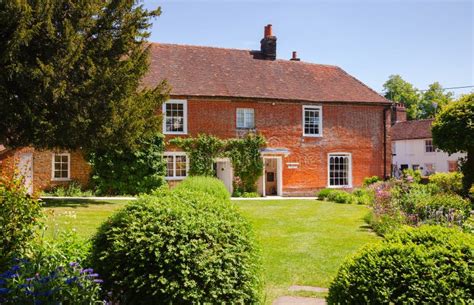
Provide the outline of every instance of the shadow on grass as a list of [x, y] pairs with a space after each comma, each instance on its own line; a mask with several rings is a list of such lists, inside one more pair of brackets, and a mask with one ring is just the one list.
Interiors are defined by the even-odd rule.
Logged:
[[123, 204], [129, 201], [123, 200], [107, 201], [103, 200], [81, 199], [42, 199], [43, 204], [42, 206], [46, 208], [66, 207], [71, 208], [86, 208], [92, 205], [100, 206]]

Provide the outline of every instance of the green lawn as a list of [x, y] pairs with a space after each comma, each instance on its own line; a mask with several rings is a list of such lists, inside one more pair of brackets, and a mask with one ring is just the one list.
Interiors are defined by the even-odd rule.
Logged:
[[[266, 287], [267, 303], [271, 303], [277, 296], [296, 294], [287, 292], [290, 285], [306, 285], [322, 287], [327, 287], [344, 258], [353, 253], [365, 244], [378, 241], [378, 238], [365, 227], [362, 217], [369, 211], [365, 206], [337, 204], [312, 200], [285, 200], [265, 201], [235, 201], [244, 216], [252, 222], [261, 245], [262, 249]], [[123, 206], [125, 202], [121, 201], [97, 202], [63, 202], [55, 204], [51, 201], [46, 209], [50, 214], [48, 222], [48, 235], [52, 234], [55, 226], [75, 228], [80, 235], [86, 238], [91, 236], [100, 223], [115, 210]], [[295, 293], [299, 295], [308, 295], [308, 293]]]

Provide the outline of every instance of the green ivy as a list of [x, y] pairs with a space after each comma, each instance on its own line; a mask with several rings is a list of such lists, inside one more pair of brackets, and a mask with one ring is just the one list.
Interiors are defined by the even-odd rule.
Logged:
[[225, 140], [222, 140], [212, 135], [200, 134], [196, 137], [192, 138], [175, 138], [169, 141], [170, 144], [175, 145], [184, 150], [189, 157], [190, 163], [189, 176], [215, 176], [213, 165], [217, 157], [229, 157], [232, 163], [235, 179], [234, 183], [236, 190], [241, 193], [246, 192], [256, 192], [256, 183], [258, 179], [262, 174], [264, 164], [259, 150], [264, 147], [266, 143], [264, 136], [249, 133], [245, 137]]
[[232, 162], [234, 172], [234, 176], [238, 178], [234, 183], [237, 190], [243, 192], [256, 192], [256, 182], [262, 174], [264, 165], [260, 152], [260, 149], [264, 147], [266, 143], [265, 138], [261, 135], [257, 135], [248, 133], [244, 138], [238, 139], [231, 139], [227, 141], [226, 154], [231, 160]]
[[189, 175], [194, 176], [214, 176], [213, 164], [215, 159], [223, 154], [223, 150], [226, 142], [214, 136], [204, 134], [200, 134], [194, 138], [182, 138], [178, 137], [170, 140], [169, 143], [175, 145], [184, 150], [188, 155], [190, 162]]

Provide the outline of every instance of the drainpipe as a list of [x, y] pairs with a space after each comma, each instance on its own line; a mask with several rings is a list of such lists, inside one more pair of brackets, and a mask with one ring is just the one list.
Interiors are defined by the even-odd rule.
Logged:
[[[386, 115], [386, 111], [390, 109], [390, 106], [386, 107], [384, 107], [383, 112], [383, 138], [384, 136], [383, 143], [383, 159], [384, 167], [383, 171], [384, 175], [384, 181], [387, 177], [387, 134]], [[390, 171], [390, 178], [392, 175], [392, 171]]]

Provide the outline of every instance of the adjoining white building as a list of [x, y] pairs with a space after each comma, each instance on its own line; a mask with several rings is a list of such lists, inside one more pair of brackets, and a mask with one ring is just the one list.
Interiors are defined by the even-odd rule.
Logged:
[[403, 170], [408, 168], [421, 170], [423, 175], [428, 175], [437, 172], [450, 172], [458, 170], [458, 160], [467, 155], [464, 153], [457, 153], [450, 155], [436, 148], [433, 144], [431, 130], [432, 119], [407, 121], [405, 109], [402, 105], [397, 105], [392, 118], [395, 123], [391, 129], [392, 151], [392, 161], [393, 175], [397, 177], [401, 174]]

